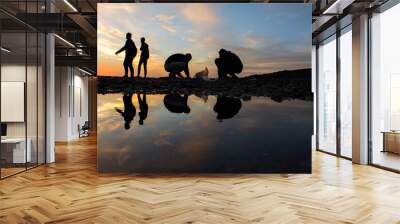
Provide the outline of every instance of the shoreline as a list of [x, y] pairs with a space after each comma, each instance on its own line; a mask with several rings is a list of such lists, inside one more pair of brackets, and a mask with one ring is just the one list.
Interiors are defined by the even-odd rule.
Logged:
[[158, 78], [133, 78], [110, 77], [98, 76], [98, 93], [101, 94], [131, 92], [129, 93], [145, 92], [149, 94], [166, 94], [170, 93], [204, 95], [220, 95], [243, 98], [254, 96], [262, 96], [269, 97], [274, 100], [279, 102], [284, 100], [297, 99], [312, 101], [313, 97], [311, 90], [311, 69], [299, 69], [301, 70], [282, 71], [268, 74], [254, 75], [236, 79], [229, 78], [227, 79], [206, 80], [200, 79], [170, 79], [166, 77]]

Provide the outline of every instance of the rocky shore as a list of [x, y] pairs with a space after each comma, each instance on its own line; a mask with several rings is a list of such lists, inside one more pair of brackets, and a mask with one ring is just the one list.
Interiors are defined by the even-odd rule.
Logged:
[[302, 69], [300, 70], [282, 71], [274, 73], [256, 75], [235, 79], [212, 80], [192, 79], [149, 78], [145, 79], [140, 78], [130, 79], [115, 77], [98, 77], [98, 93], [102, 94], [124, 92], [137, 92], [141, 91], [151, 94], [161, 94], [176, 93], [185, 94], [229, 96], [241, 98], [245, 99], [254, 96], [265, 96], [279, 102], [280, 101], [292, 99], [298, 99], [310, 101], [313, 99], [311, 89], [311, 69]]

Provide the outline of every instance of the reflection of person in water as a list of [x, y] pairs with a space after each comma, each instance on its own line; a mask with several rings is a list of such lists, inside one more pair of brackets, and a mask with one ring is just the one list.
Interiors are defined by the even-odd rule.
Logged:
[[176, 54], [169, 56], [165, 62], [164, 67], [167, 72], [169, 72], [169, 76], [170, 78], [174, 78], [177, 76], [181, 77], [179, 78], [184, 78], [180, 72], [184, 71], [187, 78], [191, 77], [190, 76], [189, 69], [189, 62], [192, 58], [191, 54], [187, 53], [189, 54]]
[[139, 62], [138, 67], [138, 77], [140, 76], [141, 66], [143, 63], [144, 74], [144, 78], [146, 78], [147, 74], [147, 63], [149, 56], [149, 48], [147, 43], [145, 43], [145, 39], [143, 36], [141, 39], [141, 48], [140, 46], [141, 53]]
[[133, 104], [132, 102], [132, 98], [133, 94], [131, 93], [125, 93], [123, 97], [124, 109], [124, 111], [121, 110], [117, 108], [115, 108], [116, 111], [121, 114], [125, 121], [125, 129], [129, 129], [131, 121], [133, 120], [136, 114], [136, 109]]
[[218, 69], [218, 76], [220, 79], [225, 78], [229, 75], [234, 78], [238, 78], [237, 77], [235, 73], [239, 74], [243, 69], [243, 65], [239, 57], [235, 54], [231, 52], [224, 49], [219, 50], [219, 58], [215, 59], [215, 63]]
[[126, 36], [126, 41], [124, 46], [119, 50], [115, 53], [116, 55], [123, 51], [125, 51], [125, 58], [123, 64], [125, 72], [125, 77], [128, 77], [128, 68], [129, 68], [131, 75], [132, 79], [134, 76], [134, 69], [132, 64], [133, 62], [133, 60], [137, 53], [137, 49], [134, 43], [131, 38], [132, 36], [132, 34], [131, 33], [127, 33]]
[[190, 113], [190, 108], [189, 108], [187, 103], [188, 99], [188, 95], [184, 94], [186, 95], [182, 96], [178, 94], [167, 94], [164, 98], [164, 104], [167, 109], [171, 112], [176, 113]]
[[228, 119], [233, 117], [238, 113], [241, 108], [242, 104], [240, 99], [229, 97], [221, 96], [217, 98], [217, 101], [213, 109], [217, 114], [217, 119], [221, 121], [224, 119]]
[[148, 105], [146, 99], [146, 93], [144, 92], [141, 99], [140, 94], [139, 92], [137, 95], [140, 109], [139, 116], [139, 124], [142, 125], [143, 125], [144, 120], [147, 118], [148, 112]]

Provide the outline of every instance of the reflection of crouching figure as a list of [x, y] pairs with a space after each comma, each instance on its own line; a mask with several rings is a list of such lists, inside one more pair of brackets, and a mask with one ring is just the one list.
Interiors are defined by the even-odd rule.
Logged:
[[191, 54], [187, 53], [189, 54], [176, 54], [169, 56], [165, 62], [164, 67], [167, 72], [169, 72], [169, 76], [170, 78], [174, 78], [177, 76], [181, 77], [179, 78], [184, 78], [180, 72], [184, 71], [187, 78], [191, 77], [190, 76], [189, 69], [189, 65], [188, 67], [189, 62], [192, 58]]
[[221, 80], [221, 78], [226, 78], [228, 74], [229, 75], [234, 78], [238, 78], [237, 77], [235, 73], [239, 74], [243, 69], [243, 65], [239, 57], [235, 54], [229, 51], [224, 50], [226, 49], [221, 49], [219, 52], [219, 58], [215, 59], [215, 63], [218, 69], [218, 76]]
[[217, 98], [217, 101], [213, 109], [217, 114], [217, 119], [221, 121], [224, 119], [228, 119], [233, 117], [238, 113], [241, 108], [242, 104], [240, 99], [229, 97], [221, 96]]
[[190, 113], [190, 108], [189, 108], [187, 103], [188, 99], [188, 95], [184, 94], [186, 95], [182, 96], [178, 94], [167, 94], [164, 98], [164, 104], [167, 109], [171, 112], [176, 113]]

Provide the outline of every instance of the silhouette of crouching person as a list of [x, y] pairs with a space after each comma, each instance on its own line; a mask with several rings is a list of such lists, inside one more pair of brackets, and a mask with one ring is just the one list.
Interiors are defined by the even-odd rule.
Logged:
[[236, 74], [235, 73], [239, 74], [243, 69], [243, 65], [239, 57], [235, 54], [231, 52], [224, 49], [219, 50], [219, 58], [215, 59], [215, 63], [217, 67], [218, 71], [218, 75], [219, 79], [227, 78], [228, 74], [229, 75], [233, 78], [238, 78]]
[[169, 78], [173, 78], [177, 77], [184, 78], [180, 72], [184, 71], [187, 78], [190, 78], [189, 65], [188, 65], [192, 57], [190, 53], [184, 55], [179, 53], [180, 54], [176, 54], [169, 56], [165, 62], [164, 67], [167, 72], [169, 72]]
[[127, 79], [128, 75], [128, 69], [130, 70], [131, 76], [133, 79], [134, 77], [134, 69], [132, 63], [133, 65], [133, 60], [135, 57], [137, 53], [137, 49], [134, 43], [131, 38], [132, 38], [132, 34], [131, 33], [127, 33], [126, 36], [126, 41], [124, 46], [114, 54], [118, 55], [120, 52], [125, 51], [125, 58], [123, 64], [125, 72], [125, 76]]
[[123, 95], [124, 111], [121, 110], [117, 108], [114, 109], [124, 118], [125, 122], [124, 126], [126, 130], [130, 129], [130, 124], [131, 122], [134, 118], [136, 114], [136, 109], [132, 102], [132, 99], [133, 93], [126, 93]]

